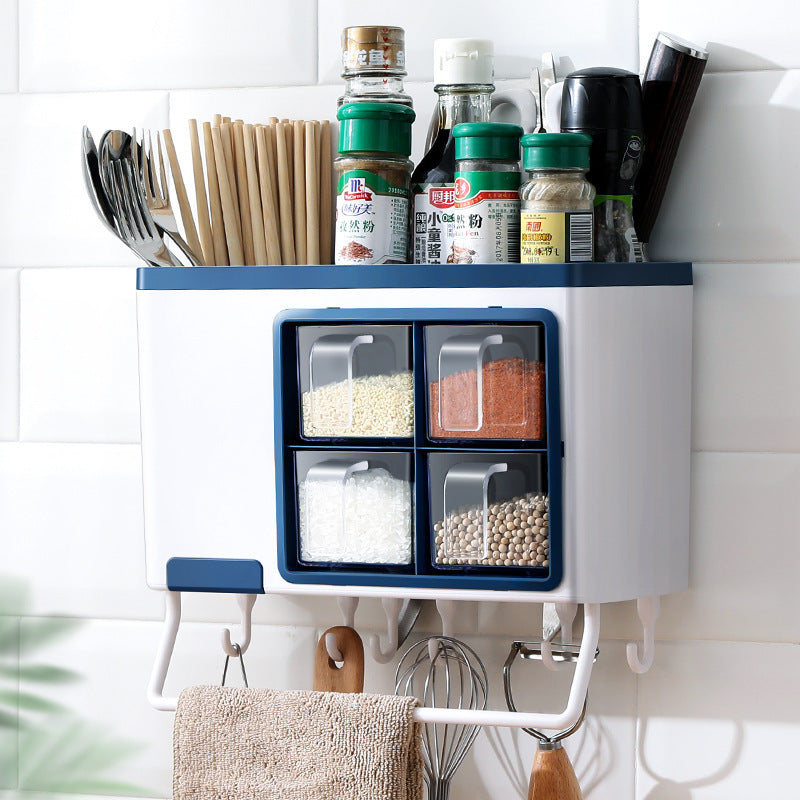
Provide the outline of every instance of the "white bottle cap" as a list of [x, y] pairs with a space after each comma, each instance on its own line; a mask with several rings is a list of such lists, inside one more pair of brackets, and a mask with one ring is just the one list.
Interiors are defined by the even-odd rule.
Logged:
[[493, 84], [494, 76], [494, 48], [492, 40], [467, 38], [449, 38], [434, 40], [434, 85], [472, 84], [487, 85]]

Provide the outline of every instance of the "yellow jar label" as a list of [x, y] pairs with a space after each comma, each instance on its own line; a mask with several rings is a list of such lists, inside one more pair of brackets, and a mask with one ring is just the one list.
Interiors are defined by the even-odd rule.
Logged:
[[521, 214], [521, 263], [557, 263], [591, 261], [593, 257], [593, 232], [592, 213], [588, 211], [576, 212], [564, 212], [558, 211], [538, 212], [523, 210]]

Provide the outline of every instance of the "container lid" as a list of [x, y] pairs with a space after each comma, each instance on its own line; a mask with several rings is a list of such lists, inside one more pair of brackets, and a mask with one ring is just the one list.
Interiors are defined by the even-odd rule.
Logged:
[[524, 130], [519, 126], [512, 123], [459, 123], [453, 129], [453, 135], [455, 139], [455, 159], [482, 159], [519, 160], [519, 142]]
[[641, 131], [643, 127], [642, 96], [639, 76], [634, 73], [614, 68], [590, 68], [570, 73], [565, 79], [562, 91], [561, 131], [602, 131], [625, 130]]
[[434, 85], [462, 85], [466, 84], [485, 85], [492, 85], [494, 80], [494, 46], [492, 40], [468, 38], [449, 38], [434, 40]]
[[381, 102], [377, 103], [361, 102], [342, 106], [337, 113], [337, 118], [340, 122], [339, 135], [339, 153], [362, 152], [383, 152], [408, 156], [411, 151], [411, 128], [416, 115], [412, 109], [403, 105]]
[[582, 133], [540, 133], [523, 136], [521, 140], [523, 151], [523, 165], [526, 170], [543, 169], [588, 169], [590, 161], [590, 150], [592, 139], [590, 135]]
[[658, 42], [677, 51], [698, 59], [703, 61], [707, 60], [709, 55], [708, 51], [696, 45], [681, 37], [665, 32], [659, 32], [657, 39]]
[[342, 35], [342, 77], [372, 72], [388, 73], [402, 76], [406, 75], [405, 66], [404, 28], [396, 27], [370, 26], [352, 26], [344, 29]]

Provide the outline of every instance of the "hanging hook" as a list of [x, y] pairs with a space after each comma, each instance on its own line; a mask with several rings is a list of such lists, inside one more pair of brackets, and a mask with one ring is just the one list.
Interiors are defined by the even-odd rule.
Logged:
[[552, 633], [550, 637], [541, 642], [541, 658], [546, 668], [552, 671], [559, 671], [569, 668], [569, 662], [564, 660], [556, 661], [553, 656], [552, 641], [560, 631], [562, 644], [572, 644], [572, 627], [577, 611], [577, 603], [559, 602], [554, 604], [555, 610], [559, 620], [558, 626]]
[[238, 657], [245, 652], [249, 646], [251, 635], [252, 610], [256, 599], [256, 594], [248, 594], [246, 595], [237, 595], [237, 600], [241, 613], [241, 637], [236, 643], [232, 642], [230, 629], [225, 628], [222, 633], [222, 646], [225, 653], [230, 657]]
[[637, 603], [637, 612], [643, 626], [643, 643], [640, 651], [635, 643], [628, 643], [626, 650], [628, 663], [632, 671], [639, 674], [647, 672], [653, 664], [655, 651], [655, 623], [660, 611], [660, 596], [638, 598]]
[[[355, 629], [354, 619], [355, 613], [360, 598], [355, 597], [338, 597], [337, 601], [343, 616], [343, 626]], [[325, 634], [325, 645], [329, 658], [335, 662], [340, 663], [344, 661], [344, 657], [339, 648], [336, 641], [336, 634], [329, 632]]]
[[[454, 623], [456, 607], [455, 601], [448, 598], [441, 598], [436, 600], [436, 607], [442, 623], [442, 637], [454, 637]], [[439, 647], [439, 641], [433, 636], [428, 643], [428, 652], [431, 662], [436, 659]]]
[[399, 620], [403, 604], [402, 598], [383, 598], [382, 604], [387, 620], [387, 647], [385, 651], [381, 649], [379, 635], [372, 635], [369, 640], [369, 646], [373, 659], [379, 663], [388, 663], [395, 655], [399, 646]]
[[[245, 669], [244, 661], [242, 652], [238, 644], [234, 643], [233, 647], [239, 660], [243, 681], [245, 688], [249, 688], [249, 685]], [[229, 663], [231, 656], [226, 655], [223, 672], [221, 683], [222, 688], [226, 685], [226, 679]]]

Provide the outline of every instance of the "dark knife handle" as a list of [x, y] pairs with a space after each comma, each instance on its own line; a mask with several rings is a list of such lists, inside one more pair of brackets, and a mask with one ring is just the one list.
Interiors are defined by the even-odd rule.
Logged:
[[634, 196], [634, 214], [636, 230], [641, 242], [649, 242], [654, 223], [660, 209], [683, 132], [698, 89], [708, 56], [707, 52], [677, 37], [660, 32], [653, 47], [642, 84], [645, 149]]

